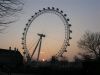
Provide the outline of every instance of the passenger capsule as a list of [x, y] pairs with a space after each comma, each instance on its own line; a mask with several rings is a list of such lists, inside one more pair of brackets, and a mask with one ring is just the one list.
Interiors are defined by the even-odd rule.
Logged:
[[25, 32], [26, 28], [24, 28], [24, 30]]
[[63, 13], [63, 11], [61, 9], [61, 13]]
[[70, 46], [70, 44], [66, 44], [69, 46]]
[[30, 16], [33, 18], [35, 16]]
[[42, 9], [45, 10], [45, 8]]
[[59, 11], [58, 7], [56, 10]]
[[22, 33], [23, 35], [25, 34], [23, 33]]
[[23, 54], [26, 54], [26, 52], [23, 52]]
[[69, 19], [66, 20], [69, 21]]
[[51, 8], [54, 10], [54, 7]]
[[41, 12], [41, 10], [38, 11]]
[[50, 9], [50, 7], [47, 8]]
[[72, 26], [70, 23], [69, 26]]
[[72, 39], [72, 37], [69, 37], [69, 39]]
[[72, 32], [72, 30], [68, 30], [70, 31], [71, 34]]
[[25, 25], [28, 26], [28, 23]]
[[37, 15], [37, 13], [34, 14]]
[[24, 38], [21, 39], [24, 40]]
[[31, 21], [31, 19], [27, 20], [30, 21]]
[[64, 16], [67, 16], [65, 13]]

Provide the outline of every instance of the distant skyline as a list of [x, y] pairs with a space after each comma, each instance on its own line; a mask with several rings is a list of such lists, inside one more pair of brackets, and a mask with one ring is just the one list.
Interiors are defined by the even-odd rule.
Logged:
[[[72, 24], [71, 30], [74, 32], [71, 34], [72, 40], [70, 40], [70, 42], [71, 46], [67, 48], [68, 52], [64, 54], [67, 56], [68, 56], [69, 59], [72, 60], [74, 55], [76, 55], [80, 50], [77, 46], [77, 42], [85, 32], [85, 31], [100, 32], [100, 0], [22, 0], [24, 1], [24, 5], [23, 10], [18, 16], [16, 15], [18, 18], [16, 22], [11, 24], [4, 32], [4, 34], [0, 34], [0, 48], [6, 48], [8, 49], [10, 45], [12, 48], [17, 47], [21, 52], [21, 53], [23, 52], [21, 42], [22, 34], [24, 30], [25, 25], [34, 13], [44, 8], [51, 7], [59, 8], [59, 9], [64, 11], [68, 16], [70, 20], [69, 23]], [[49, 35], [52, 38], [51, 41], [47, 41], [50, 43], [51, 42], [52, 44], [53, 38], [54, 40], [56, 37], [56, 40], [60, 40], [60, 41], [56, 41], [59, 43], [61, 41], [62, 44], [62, 41], [64, 36], [63, 35], [64, 30], [63, 29], [64, 27], [62, 21], [55, 15], [49, 14], [45, 14], [45, 15], [38, 17], [32, 24], [34, 35], [33, 34], [32, 38], [33, 36], [36, 41], [38, 38], [37, 36], [34, 37], [35, 34], [34, 33], [42, 32], [46, 34], [47, 36], [46, 38], [43, 38], [43, 42], [48, 39], [50, 38]], [[57, 52], [53, 50], [52, 52], [51, 50], [47, 51], [47, 49], [45, 54], [44, 51], [40, 54], [42, 54], [41, 59], [46, 59], [49, 53], [47, 52], [51, 51], [50, 52], [58, 53]], [[57, 32], [53, 30], [58, 30]], [[59, 47], [60, 44], [56, 47]], [[39, 31], [35, 30], [38, 29]], [[55, 43], [53, 43], [53, 44], [57, 44]], [[51, 26], [51, 30], [50, 28]], [[48, 29], [48, 33], [47, 31]], [[60, 38], [57, 38], [58, 37]], [[47, 46], [48, 48], [48, 45]]]

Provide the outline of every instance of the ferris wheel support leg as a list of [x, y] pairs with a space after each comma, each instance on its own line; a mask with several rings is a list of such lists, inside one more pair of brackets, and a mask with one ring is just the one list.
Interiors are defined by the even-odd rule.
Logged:
[[40, 54], [41, 47], [42, 39], [41, 37], [40, 42], [39, 49], [37, 59], [38, 62]]
[[40, 41], [40, 38], [39, 40], [31, 56], [31, 61], [32, 59], [32, 58], [37, 48]]

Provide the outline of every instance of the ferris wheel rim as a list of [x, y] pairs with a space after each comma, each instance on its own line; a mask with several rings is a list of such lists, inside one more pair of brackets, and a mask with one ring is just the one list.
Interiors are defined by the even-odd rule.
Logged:
[[61, 49], [59, 51], [56, 55], [56, 56], [60, 56], [61, 55], [65, 52], [66, 52], [67, 45], [68, 47], [69, 45], [69, 40], [71, 39], [70, 34], [70, 32], [73, 32], [70, 30], [70, 26], [72, 26], [68, 23], [69, 19], [66, 19], [66, 15], [67, 16], [65, 13], [64, 15], [62, 10], [60, 11], [57, 7], [56, 10], [53, 6], [52, 8], [48, 7], [49, 8], [44, 8], [41, 10], [40, 10], [37, 12], [32, 16], [31, 17], [26, 24], [25, 28], [24, 29], [22, 40], [23, 50], [24, 48], [24, 53], [26, 56], [26, 57], [30, 56], [29, 51], [27, 47], [26, 40], [27, 33], [30, 26], [35, 19], [39, 16], [46, 13], [52, 13], [58, 15], [63, 22], [63, 23], [65, 27], [65, 36], [63, 44], [65, 45], [62, 45]]

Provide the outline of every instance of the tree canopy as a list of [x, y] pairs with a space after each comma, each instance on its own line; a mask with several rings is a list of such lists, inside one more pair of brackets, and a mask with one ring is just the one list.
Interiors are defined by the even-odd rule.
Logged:
[[96, 57], [96, 58], [100, 57], [100, 32], [86, 32], [78, 42], [78, 47], [89, 52], [86, 53], [93, 54], [91, 55]]

